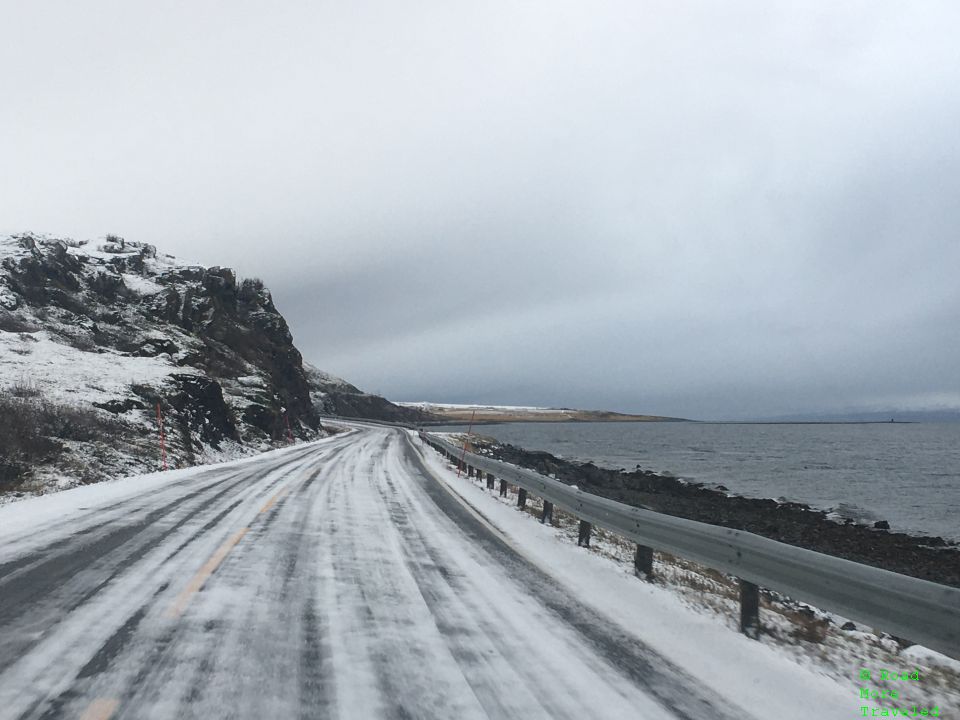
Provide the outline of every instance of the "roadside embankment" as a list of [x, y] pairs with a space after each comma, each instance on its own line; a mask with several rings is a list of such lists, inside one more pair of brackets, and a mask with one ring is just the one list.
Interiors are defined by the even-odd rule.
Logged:
[[770, 499], [747, 498], [646, 470], [622, 471], [604, 469], [592, 464], [568, 461], [542, 451], [530, 451], [507, 444], [474, 440], [475, 451], [555, 477], [561, 481], [606, 498], [675, 516], [746, 531], [785, 543], [939, 583], [960, 587], [960, 547], [939, 537], [915, 536], [862, 525], [849, 521], [842, 523], [831, 520], [825, 512], [800, 503], [783, 503]]

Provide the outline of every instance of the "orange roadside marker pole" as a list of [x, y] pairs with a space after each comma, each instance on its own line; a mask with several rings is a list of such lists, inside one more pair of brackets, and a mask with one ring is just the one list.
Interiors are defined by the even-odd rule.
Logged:
[[161, 455], [162, 470], [166, 470], [168, 469], [166, 457], [165, 444], [165, 437], [162, 414], [159, 401], [156, 406], [156, 410], [159, 433], [159, 440]]

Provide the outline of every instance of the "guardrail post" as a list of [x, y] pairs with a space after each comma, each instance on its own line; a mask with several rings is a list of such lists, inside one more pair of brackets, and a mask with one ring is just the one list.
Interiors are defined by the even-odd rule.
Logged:
[[590, 547], [590, 539], [592, 527], [591, 523], [581, 520], [579, 524], [579, 528], [578, 545], [584, 547]]
[[739, 578], [741, 607], [740, 628], [742, 633], [754, 639], [758, 637], [760, 629], [759, 614], [759, 588], [756, 584]]
[[495, 480], [494, 475], [490, 473], [486, 473], [486, 486], [488, 490], [493, 490], [495, 486]]
[[634, 564], [636, 574], [644, 574], [647, 580], [652, 579], [653, 573], [653, 550], [651, 548], [637, 544], [635, 553]]
[[542, 524], [548, 523], [552, 523], [553, 511], [553, 503], [552, 503], [544, 499], [543, 504], [543, 508], [540, 520]]
[[518, 488], [518, 499], [517, 506], [521, 509], [525, 507], [527, 498], [527, 493], [526, 489], [522, 488]]
[[500, 480], [499, 495], [504, 498], [507, 494], [508, 483], [502, 479]]

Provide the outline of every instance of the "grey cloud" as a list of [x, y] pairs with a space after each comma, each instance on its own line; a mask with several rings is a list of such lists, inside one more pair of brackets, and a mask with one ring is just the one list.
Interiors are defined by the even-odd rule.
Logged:
[[115, 231], [202, 263], [228, 265], [266, 280], [308, 360], [396, 398], [586, 406], [701, 417], [741, 417], [844, 407], [960, 403], [958, 313], [960, 149], [955, 132], [960, 116], [959, 9], [953, 2], [808, 4], [631, 2], [543, 3], [300, 3], [166, 4], [163, 8], [108, 2], [13, 7], [0, 11], [8, 39], [0, 48], [0, 228], [92, 237]]

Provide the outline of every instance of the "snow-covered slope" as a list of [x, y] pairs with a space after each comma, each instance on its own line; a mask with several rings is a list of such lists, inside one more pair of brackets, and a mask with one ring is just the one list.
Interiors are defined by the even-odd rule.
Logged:
[[304, 367], [315, 409], [321, 414], [328, 414], [351, 418], [360, 418], [413, 423], [435, 419], [430, 413], [418, 408], [405, 407], [400, 403], [392, 403], [381, 396], [364, 392], [341, 378], [319, 370], [305, 362]]
[[0, 491], [38, 491], [158, 468], [160, 461], [156, 412], [158, 404], [165, 419], [168, 463], [176, 467], [263, 450], [292, 437], [317, 437], [319, 425], [300, 357], [286, 324], [260, 280], [238, 281], [230, 269], [187, 265], [146, 245], [111, 237], [99, 244], [24, 235], [0, 239], [0, 427]]
[[481, 411], [503, 411], [507, 412], [522, 411], [534, 413], [547, 413], [562, 412], [564, 409], [533, 406], [518, 406], [496, 405], [441, 403], [422, 401], [417, 402], [397, 402], [397, 404], [406, 407], [412, 407], [419, 408], [429, 411], [440, 411], [445, 410], [468, 411], [476, 410]]

